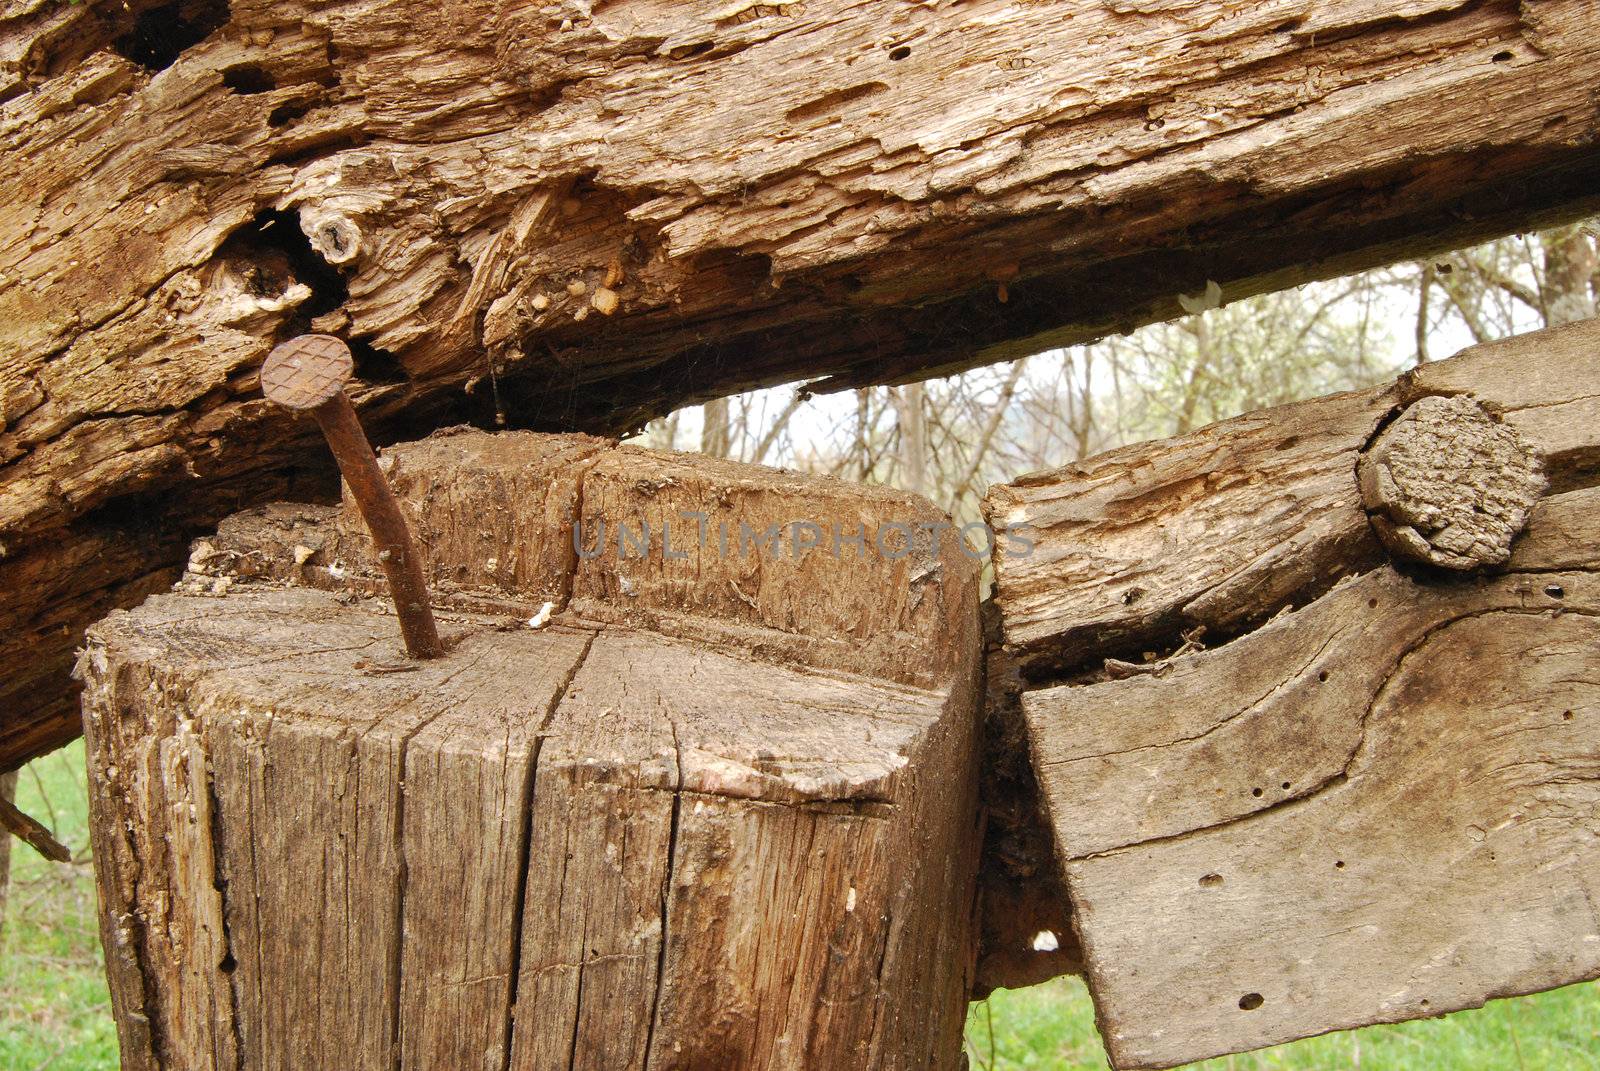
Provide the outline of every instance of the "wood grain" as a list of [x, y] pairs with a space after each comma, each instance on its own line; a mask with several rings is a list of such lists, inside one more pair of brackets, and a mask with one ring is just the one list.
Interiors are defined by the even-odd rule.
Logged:
[[[923, 546], [890, 570], [843, 558], [766, 559], [742, 578], [766, 618], [697, 591], [640, 578], [629, 594], [593, 572], [620, 563], [575, 557], [570, 535], [579, 502], [615, 518], [641, 502], [681, 506], [700, 494], [753, 523], [790, 491], [823, 514], [890, 520], [933, 512], [914, 497], [740, 466], [621, 450], [578, 437], [458, 433], [393, 450], [387, 458], [435, 572], [457, 580], [437, 601], [445, 658], [406, 662], [347, 508], [285, 506], [241, 517], [199, 548], [179, 590], [97, 624], [83, 662], [103, 928], [126, 1068], [786, 1068], [955, 1069], [972, 975], [979, 717], [976, 563]], [[829, 652], [854, 635], [918, 640], [942, 659], [919, 669], [890, 643], [866, 643], [851, 672], [825, 667]], [[547, 626], [529, 628], [526, 607], [554, 592], [565, 606]], [[657, 610], [698, 624], [666, 635], [644, 628]], [[706, 592], [723, 583], [706, 555]], [[507, 567], [482, 568], [487, 546]], [[566, 473], [547, 486], [541, 463]]]
[[[1005, 557], [996, 564], [1002, 651], [1025, 668], [1000, 700], [1018, 704], [1107, 1053], [1117, 1068], [1164, 1068], [1335, 1030], [1436, 1015], [1600, 976], [1600, 824], [1600, 493], [1593, 464], [1598, 425], [1572, 422], [1591, 402], [1600, 325], [1590, 323], [1479, 348], [1408, 374], [1391, 386], [1258, 413], [1023, 480], [990, 494], [995, 518], [1039, 524], [1039, 557]], [[1473, 570], [1388, 558], [1372, 527], [1401, 520], [1418, 525], [1428, 547], [1482, 552]], [[1377, 464], [1404, 471], [1369, 520], [1357, 471]], [[1538, 498], [1541, 465], [1563, 491]]]
[[1323, 592], [1342, 576], [1363, 571], [1386, 557], [1370, 527], [1355, 475], [1358, 458], [1398, 409], [1427, 396], [1468, 394], [1512, 429], [1543, 464], [1555, 489], [1592, 480], [1600, 460], [1592, 383], [1600, 379], [1600, 321], [1590, 321], [1477, 347], [1407, 374], [1391, 385], [1252, 412], [1180, 438], [1130, 446], [1059, 469], [1032, 474], [990, 489], [985, 508], [992, 526], [1024, 529], [1032, 549], [1002, 539], [996, 550], [997, 593], [1006, 647], [1033, 680], [1098, 667], [1106, 656], [1140, 661], [1145, 651], [1169, 652], [1180, 645], [1179, 633], [1203, 625], [1214, 639], [1235, 634]]
[[[1600, 865], [1594, 816], [1600, 798], [1600, 687], [1594, 678], [1599, 588], [1589, 571], [1514, 575], [1486, 586], [1416, 583], [1384, 568], [1217, 652], [1189, 656], [1172, 676], [1025, 697], [1041, 755], [1071, 752], [1073, 760], [1047, 759], [1041, 774], [1064, 856], [1067, 880], [1103, 1035], [1118, 1067], [1163, 1067], [1333, 1030], [1440, 1014], [1600, 976]], [[1158, 739], [1094, 757], [1072, 746], [1071, 726], [1150, 718], [1150, 711], [1199, 709], [1199, 725], [1161, 724]], [[1242, 686], [1240, 663], [1278, 659], [1283, 640], [1320, 640], [1312, 660], [1277, 660], [1267, 696], [1254, 702]]]
[[286, 472], [325, 467], [315, 434], [259, 401], [255, 373], [273, 343], [311, 326], [357, 343], [358, 402], [383, 437], [411, 437], [458, 420], [616, 433], [675, 406], [757, 385], [824, 376], [823, 390], [899, 380], [1023, 355], [1178, 314], [1178, 297], [1218, 282], [1229, 299], [1581, 215], [1593, 208], [1600, 165], [1592, 91], [1600, 65], [1588, 0], [1214, 0], [1136, 5], [1085, 0], [867, 5], [854, 0], [754, 5], [659, 0], [424, 3], [100, 0], [70, 5], [23, 0], [0, 11], [0, 566], [52, 573], [98, 539], [118, 541], [99, 576], [73, 574], [54, 601], [0, 585], [0, 633], [62, 647], [38, 676], [0, 689], [0, 769], [69, 735], [64, 667], [85, 623], [148, 592], [134, 581], [180, 562], [187, 538], [231, 511], [213, 497], [229, 487], [249, 504], [271, 500]]

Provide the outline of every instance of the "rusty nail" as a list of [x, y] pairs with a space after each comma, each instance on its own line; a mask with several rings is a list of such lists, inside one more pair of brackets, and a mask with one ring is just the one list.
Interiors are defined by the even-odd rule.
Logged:
[[344, 388], [354, 369], [350, 350], [340, 339], [324, 334], [305, 334], [274, 347], [259, 373], [264, 396], [270, 401], [289, 410], [309, 412], [318, 423], [376, 544], [378, 556], [387, 576], [407, 653], [415, 659], [435, 658], [445, 653], [434, 621], [420, 559], [404, 519]]

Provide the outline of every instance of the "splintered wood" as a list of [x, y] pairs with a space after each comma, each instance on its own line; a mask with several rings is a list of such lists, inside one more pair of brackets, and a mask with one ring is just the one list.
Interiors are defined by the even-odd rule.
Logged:
[[7, 0], [0, 12], [0, 654], [0, 770], [73, 737], [78, 719], [68, 673], [84, 625], [169, 583], [191, 535], [241, 507], [288, 497], [282, 481], [325, 458], [313, 432], [261, 404], [255, 374], [273, 344], [310, 326], [358, 342], [354, 398], [381, 437], [412, 437], [462, 420], [613, 433], [714, 395], [813, 377], [834, 390], [1014, 358], [1181, 314], [1183, 298], [1219, 285], [1228, 300], [1584, 216], [1600, 207], [1600, 45], [1593, 0], [930, 0], [919, 2], [692, 0]]
[[[1160, 1068], [1343, 1028], [1429, 1016], [1600, 976], [1600, 493], [1593, 383], [1600, 381], [1600, 325], [1590, 323], [1472, 350], [1382, 388], [1244, 416], [1171, 441], [1136, 446], [991, 492], [992, 523], [1035, 526], [1036, 552], [998, 561], [998, 604], [1026, 680], [1020, 702], [1104, 1040], [1117, 1068]], [[1386, 560], [1385, 543], [1439, 558]], [[1369, 524], [1361, 493], [1384, 483]], [[1497, 567], [1463, 573], [1463, 551]], [[1366, 466], [1386, 466], [1383, 481], [1356, 477]], [[1396, 541], [1391, 528], [1402, 515], [1412, 536]], [[1556, 492], [1538, 500], [1545, 472]]]
[[[578, 1069], [957, 1068], [971, 965], [979, 667], [975, 563], [954, 546], [913, 539], [861, 557], [826, 546], [789, 554], [795, 522], [870, 527], [943, 518], [914, 497], [724, 463], [660, 456], [578, 437], [463, 433], [392, 449], [387, 464], [432, 572], [446, 657], [407, 662], [376, 591], [380, 573], [351, 508], [277, 507], [239, 516], [199, 547], [180, 590], [97, 625], [83, 660], [103, 929], [125, 1067], [139, 1069], [471, 1068]], [[778, 553], [719, 554], [718, 530], [776, 526]], [[648, 555], [623, 556], [601, 522], [655, 535]], [[549, 624], [530, 625], [550, 600], [561, 606]], [[661, 521], [672, 522], [673, 556], [663, 555]]]

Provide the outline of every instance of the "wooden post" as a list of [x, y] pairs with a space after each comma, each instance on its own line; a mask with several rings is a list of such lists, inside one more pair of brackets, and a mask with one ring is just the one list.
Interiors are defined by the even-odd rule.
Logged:
[[[395, 448], [385, 460], [430, 569], [446, 657], [404, 661], [394, 620], [374, 598], [381, 574], [350, 508], [279, 507], [236, 517], [198, 548], [181, 589], [96, 625], [83, 661], [96, 856], [112, 990], [126, 1068], [641, 1068], [956, 1069], [971, 971], [979, 673], [976, 567], [952, 540], [874, 543], [875, 528], [943, 520], [916, 497], [711, 460], [656, 455], [591, 439], [465, 433]], [[791, 553], [807, 522], [838, 531], [866, 527], [865, 555], [827, 543]], [[742, 550], [773, 526], [776, 542]], [[645, 523], [653, 545], [634, 555]]]
[[1009, 654], [1022, 667], [1020, 705], [1104, 1041], [1117, 1068], [1165, 1067], [1339, 1029], [1439, 1014], [1600, 976], [1600, 778], [1600, 425], [1593, 385], [1600, 377], [1600, 323], [1593, 322], [1491, 345], [1419, 369], [1392, 385], [1246, 415], [1173, 440], [1134, 446], [991, 491], [991, 523], [1032, 526], [1035, 550], [998, 561], [998, 604]]

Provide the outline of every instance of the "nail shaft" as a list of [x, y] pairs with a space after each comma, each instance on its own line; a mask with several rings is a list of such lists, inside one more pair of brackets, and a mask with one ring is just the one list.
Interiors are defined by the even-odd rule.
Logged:
[[407, 653], [415, 659], [436, 658], [444, 653], [432, 612], [420, 558], [402, 514], [343, 386], [354, 366], [347, 346], [327, 335], [303, 335], [282, 344], [270, 354], [262, 370], [263, 393], [271, 400], [288, 408], [309, 412], [319, 425], [375, 543], [380, 563], [386, 573]]
[[421, 562], [403, 516], [347, 396], [341, 391], [334, 399], [312, 411], [332, 451], [377, 547], [379, 560], [385, 570], [406, 648], [412, 657], [422, 659], [438, 657], [443, 651], [432, 613]]

